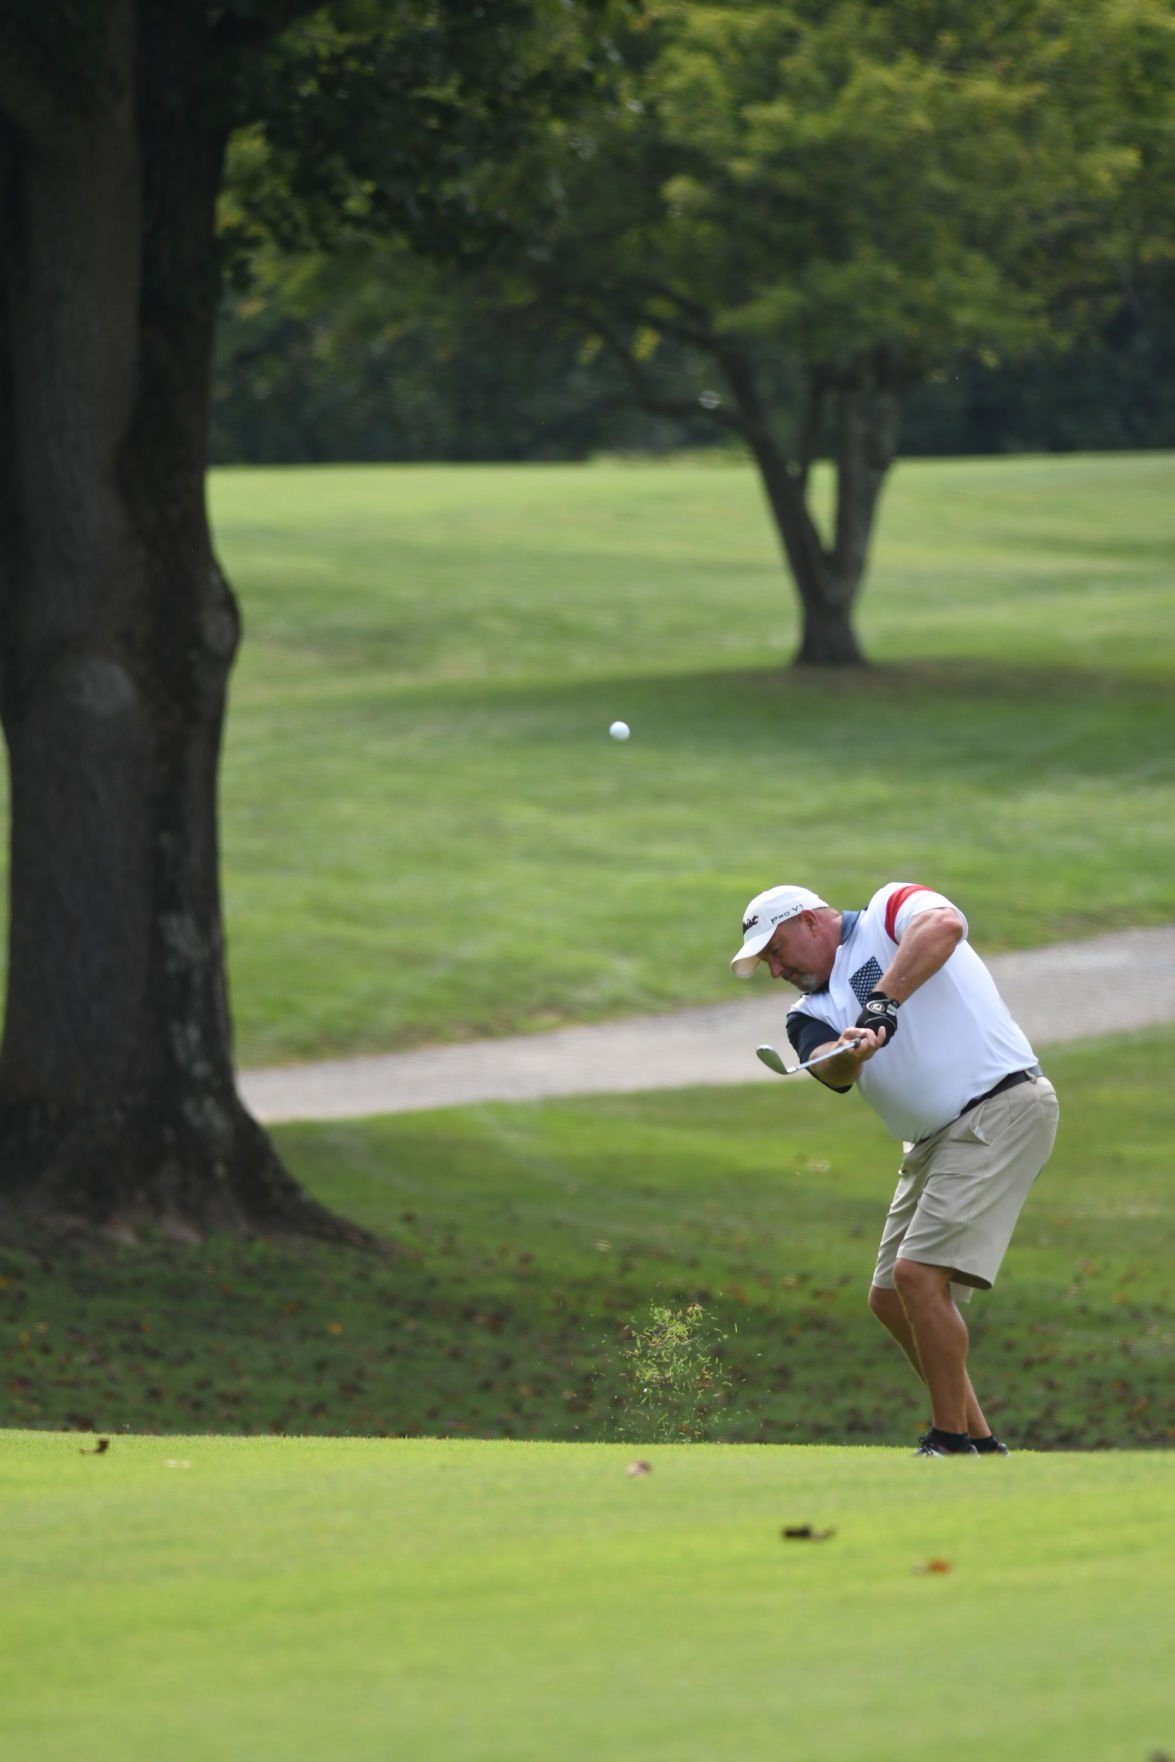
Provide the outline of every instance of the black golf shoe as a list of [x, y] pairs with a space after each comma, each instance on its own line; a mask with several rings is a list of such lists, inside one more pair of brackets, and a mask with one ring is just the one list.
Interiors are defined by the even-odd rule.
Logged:
[[971, 1455], [980, 1453], [970, 1441], [963, 1445], [953, 1445], [931, 1429], [920, 1439], [918, 1448], [913, 1452], [914, 1456], [942, 1457], [954, 1455]]
[[993, 1434], [988, 1437], [977, 1441], [973, 1441], [973, 1446], [978, 1454], [1007, 1456], [1009, 1452], [1009, 1447]]

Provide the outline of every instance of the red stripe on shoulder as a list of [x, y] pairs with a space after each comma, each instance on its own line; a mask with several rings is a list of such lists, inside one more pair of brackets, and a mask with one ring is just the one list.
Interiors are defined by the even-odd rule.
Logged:
[[896, 918], [902, 907], [911, 896], [921, 891], [932, 891], [921, 884], [911, 884], [900, 888], [892, 894], [886, 904], [885, 925], [886, 931], [890, 938], [896, 941]]

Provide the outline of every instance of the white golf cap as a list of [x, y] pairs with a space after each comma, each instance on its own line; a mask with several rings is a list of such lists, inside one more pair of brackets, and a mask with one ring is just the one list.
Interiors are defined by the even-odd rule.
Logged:
[[743, 945], [730, 964], [736, 977], [747, 979], [754, 973], [760, 956], [778, 925], [808, 910], [826, 908], [828, 903], [810, 890], [799, 886], [781, 885], [762, 892], [750, 900], [744, 912], [742, 925]]

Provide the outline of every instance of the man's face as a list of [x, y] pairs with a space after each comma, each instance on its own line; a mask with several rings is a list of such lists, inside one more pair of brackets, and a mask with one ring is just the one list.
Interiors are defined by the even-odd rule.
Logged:
[[759, 959], [769, 968], [772, 978], [782, 979], [804, 993], [820, 990], [830, 977], [835, 957], [835, 943], [815, 913], [805, 911], [777, 926]]

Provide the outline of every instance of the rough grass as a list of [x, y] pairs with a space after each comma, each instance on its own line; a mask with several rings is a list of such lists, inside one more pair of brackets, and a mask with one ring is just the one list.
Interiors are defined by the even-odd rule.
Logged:
[[[1079, 1757], [1085, 1762], [1145, 1762], [1173, 1745], [1168, 1651], [1175, 1493], [1161, 1457], [1126, 1453], [936, 1462], [880, 1449], [671, 1447], [643, 1450], [651, 1474], [628, 1476], [633, 1451], [608, 1445], [117, 1438], [104, 1455], [81, 1455], [77, 1436], [0, 1437], [6, 1595], [0, 1608], [0, 1673], [6, 1753], [23, 1762], [322, 1762], [385, 1762], [394, 1755], [434, 1762], [598, 1762], [603, 1756], [658, 1761], [888, 1762], [943, 1747], [963, 1762]], [[783, 1540], [783, 1527], [836, 1531], [822, 1540]]]
[[[895, 1148], [856, 1098], [842, 1103], [811, 1083], [480, 1107], [343, 1124], [289, 1127], [276, 1134], [290, 1165], [318, 1197], [396, 1244], [388, 1260], [318, 1247], [212, 1240], [196, 1250], [165, 1243], [0, 1253], [0, 1423], [39, 1427], [512, 1437], [577, 1440], [673, 1434], [731, 1440], [912, 1442], [928, 1418], [921, 1389], [863, 1304], [896, 1163]], [[1053, 1160], [1028, 1204], [997, 1290], [970, 1304], [974, 1377], [993, 1423], [1013, 1442], [1052, 1448], [1170, 1445], [1172, 1332], [1167, 1256], [1175, 1210], [1169, 1167], [1175, 1107], [1167, 1077], [1175, 1030], [1054, 1051], [1045, 1058], [1062, 1100], [1062, 1128]], [[659, 1414], [632, 1383], [632, 1337], [657, 1304], [685, 1317], [697, 1303], [713, 1341], [709, 1357], [685, 1351], [686, 1388]]]

